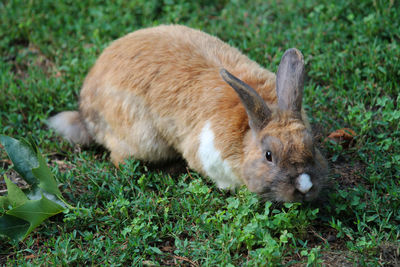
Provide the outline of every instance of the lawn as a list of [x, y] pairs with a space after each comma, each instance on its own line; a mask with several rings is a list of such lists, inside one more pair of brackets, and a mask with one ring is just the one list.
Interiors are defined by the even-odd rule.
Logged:
[[[209, 1], [157, 0], [109, 1], [88, 0], [76, 1], [35, 1], [5, 0], [0, 3], [0, 133], [16, 138], [33, 138], [61, 184], [60, 188], [68, 202], [76, 207], [47, 220], [23, 241], [18, 243], [0, 236], [0, 265], [111, 265], [258, 266], [271, 265], [400, 266], [400, 108], [400, 5], [398, 1], [313, 1], [245, 1], [229, 0]], [[316, 140], [329, 161], [332, 187], [325, 201], [315, 204], [296, 203], [281, 205], [262, 201], [244, 187], [233, 193], [218, 190], [211, 181], [182, 166], [174, 169], [149, 166], [132, 158], [117, 170], [109, 160], [109, 153], [100, 146], [82, 147], [72, 146], [46, 127], [46, 118], [60, 111], [77, 109], [79, 91], [85, 76], [102, 50], [113, 40], [137, 29], [155, 25], [172, 23], [183, 24], [215, 35], [234, 46], [269, 70], [276, 72], [281, 57], [287, 48], [296, 47], [304, 53], [308, 76], [305, 87], [304, 106], [311, 120]], [[326, 136], [342, 127], [351, 129], [357, 134], [349, 143], [332, 143]], [[4, 150], [0, 150], [0, 192], [4, 192], [3, 174], [18, 179]]]

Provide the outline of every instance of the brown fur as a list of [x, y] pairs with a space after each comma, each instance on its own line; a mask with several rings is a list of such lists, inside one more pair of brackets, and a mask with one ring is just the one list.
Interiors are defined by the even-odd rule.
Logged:
[[[275, 74], [261, 68], [238, 51], [216, 38], [199, 31], [180, 26], [161, 26], [154, 28], [137, 31], [113, 42], [101, 55], [88, 75], [82, 88], [80, 108], [87, 122], [95, 117], [107, 122], [113, 130], [107, 130], [106, 138], [100, 138], [98, 132], [104, 131], [105, 125], [94, 122], [99, 128], [90, 129], [98, 142], [104, 144], [112, 153], [113, 162], [117, 163], [132, 154], [139, 159], [150, 161], [157, 160], [153, 151], [135, 151], [131, 153], [123, 151], [110, 135], [116, 136], [120, 139], [129, 141], [131, 132], [126, 129], [134, 127], [137, 119], [131, 110], [132, 105], [120, 105], [126, 94], [131, 92], [144, 103], [145, 109], [151, 110], [152, 115], [144, 115], [142, 119], [154, 122], [154, 131], [158, 131], [158, 142], [164, 139], [167, 144], [177, 149], [194, 169], [201, 170], [201, 165], [198, 161], [196, 146], [192, 144], [201, 131], [202, 123], [210, 119], [215, 126], [216, 146], [221, 152], [224, 159], [229, 157], [236, 169], [241, 165], [242, 138], [248, 129], [246, 113], [235, 92], [219, 77], [219, 70], [224, 67], [228, 69], [239, 78], [253, 86], [268, 103], [276, 103], [275, 83]], [[172, 153], [165, 153], [169, 156], [173, 157]]]
[[[137, 159], [153, 162], [157, 162], [177, 158], [182, 155], [192, 169], [207, 175], [198, 156], [199, 137], [206, 122], [210, 122], [215, 139], [215, 148], [220, 151], [222, 160], [228, 162], [234, 174], [253, 191], [279, 201], [290, 201], [302, 199], [292, 195], [295, 189], [287, 179], [280, 183], [278, 177], [282, 171], [272, 167], [264, 160], [263, 153], [264, 145], [268, 145], [279, 160], [276, 164], [288, 173], [299, 174], [319, 152], [315, 152], [306, 119], [302, 119], [299, 112], [283, 111], [277, 108], [276, 76], [242, 54], [236, 49], [216, 38], [200, 31], [177, 25], [171, 25], [139, 30], [115, 41], [103, 52], [87, 76], [81, 91], [80, 102], [80, 112], [90, 136], [110, 150], [112, 161], [117, 165], [126, 158], [133, 155]], [[266, 128], [259, 131], [250, 130], [248, 114], [237, 94], [221, 77], [219, 73], [223, 67], [256, 90], [272, 111], [271, 118]], [[275, 181], [276, 189], [269, 188]]]

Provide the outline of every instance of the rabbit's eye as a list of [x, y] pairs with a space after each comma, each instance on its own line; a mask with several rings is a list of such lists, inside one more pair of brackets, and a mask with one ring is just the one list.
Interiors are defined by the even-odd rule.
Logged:
[[271, 151], [267, 151], [266, 154], [266, 159], [271, 162], [272, 160], [272, 155]]

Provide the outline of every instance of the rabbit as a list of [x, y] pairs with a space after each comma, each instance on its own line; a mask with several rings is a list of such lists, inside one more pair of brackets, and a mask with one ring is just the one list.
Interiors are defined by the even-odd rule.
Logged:
[[115, 41], [103, 51], [85, 79], [80, 94], [79, 111], [66, 111], [49, 118], [49, 126], [72, 143], [87, 144], [94, 141], [106, 147], [110, 152], [111, 161], [117, 166], [130, 156], [146, 162], [159, 163], [183, 157], [190, 168], [204, 176], [210, 177], [220, 189], [234, 189], [244, 184], [249, 190], [258, 194], [264, 199], [276, 202], [302, 202], [315, 200], [326, 184], [328, 168], [327, 162], [314, 144], [309, 123], [302, 107], [304, 71], [304, 61], [301, 52], [294, 48], [287, 50], [282, 58], [276, 75], [260, 66], [236, 49], [217, 38], [195, 29], [178, 25], [163, 25], [155, 27], [140, 29]]

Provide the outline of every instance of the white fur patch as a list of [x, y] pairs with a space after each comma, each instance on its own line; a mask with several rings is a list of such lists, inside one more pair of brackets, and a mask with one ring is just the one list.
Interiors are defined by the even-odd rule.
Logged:
[[88, 144], [90, 141], [90, 137], [82, 123], [79, 118], [79, 113], [76, 111], [64, 111], [48, 119], [48, 123], [49, 127], [54, 129], [58, 133], [71, 143], [78, 144]]
[[311, 188], [313, 185], [312, 183], [309, 175], [305, 173], [304, 173], [300, 175], [299, 176], [297, 180], [297, 189], [304, 194], [308, 192]]
[[219, 188], [224, 189], [232, 189], [236, 187], [241, 184], [241, 183], [237, 176], [233, 172], [228, 162], [222, 159], [220, 151], [217, 150], [214, 145], [214, 139], [215, 137], [213, 132], [211, 129], [211, 123], [207, 121], [201, 132], [200, 137], [200, 143], [198, 153], [198, 155], [202, 163], [204, 170], [209, 177], [216, 183]]

